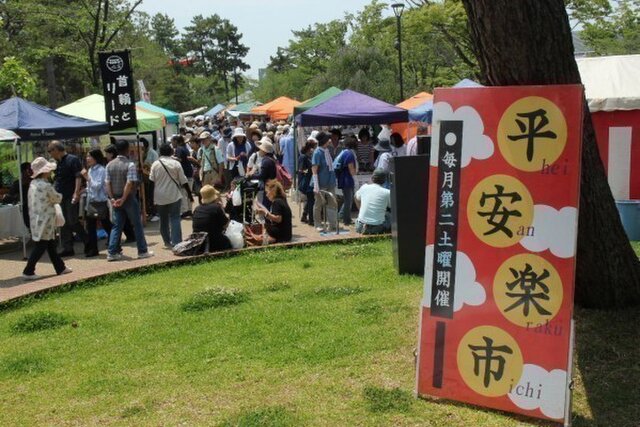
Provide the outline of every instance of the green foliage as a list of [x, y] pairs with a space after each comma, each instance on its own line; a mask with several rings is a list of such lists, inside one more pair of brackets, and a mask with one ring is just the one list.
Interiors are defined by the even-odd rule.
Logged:
[[5, 57], [2, 64], [0, 66], [0, 94], [3, 94], [2, 98], [9, 96], [19, 96], [25, 98], [29, 98], [36, 92], [36, 82], [29, 72], [17, 58], [13, 57]]
[[368, 408], [371, 412], [388, 412], [392, 411], [401, 412], [408, 412], [414, 399], [410, 393], [399, 388], [390, 389], [372, 386], [365, 387], [363, 392]]
[[[398, 71], [397, 30], [395, 17], [384, 17], [388, 4], [374, 0], [357, 13], [345, 15], [344, 19], [323, 24], [319, 23], [299, 31], [294, 31], [294, 37], [287, 47], [279, 47], [268, 68], [268, 72], [254, 91], [260, 99], [270, 99], [283, 94], [298, 99], [310, 98], [330, 86], [352, 89], [394, 103], [400, 101], [398, 87]], [[434, 87], [450, 85], [466, 77], [477, 78], [478, 68], [471, 51], [471, 44], [466, 23], [466, 15], [460, 0], [450, 0], [442, 2], [414, 2], [414, 7], [406, 10], [402, 18], [402, 41], [405, 96], [424, 90], [432, 91]]]
[[182, 311], [199, 311], [226, 306], [237, 305], [249, 300], [249, 296], [247, 292], [233, 288], [231, 289], [220, 287], [209, 288], [195, 294], [184, 303], [182, 305]]
[[570, 0], [567, 5], [568, 11], [572, 19], [582, 26], [580, 37], [596, 55], [616, 55], [640, 53], [640, 0], [621, 0], [614, 2], [607, 0]]
[[66, 316], [55, 312], [46, 311], [42, 312], [37, 312], [24, 315], [13, 324], [11, 329], [15, 333], [28, 333], [59, 328], [70, 323], [70, 319]]
[[244, 412], [220, 424], [220, 427], [287, 427], [300, 426], [299, 421], [293, 413], [282, 406], [274, 406]]

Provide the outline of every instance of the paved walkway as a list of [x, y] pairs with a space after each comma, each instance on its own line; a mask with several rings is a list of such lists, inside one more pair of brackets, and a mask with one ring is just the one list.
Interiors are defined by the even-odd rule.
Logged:
[[[161, 237], [159, 233], [159, 222], [146, 224], [145, 233], [149, 249], [155, 253], [153, 257], [140, 260], [136, 259], [137, 251], [135, 243], [123, 244], [123, 260], [115, 262], [106, 262], [106, 240], [99, 240], [100, 256], [92, 258], [84, 258], [82, 244], [76, 243], [75, 251], [76, 255], [65, 260], [66, 265], [73, 269], [72, 273], [57, 277], [46, 253], [36, 267], [36, 274], [43, 276], [40, 280], [28, 282], [24, 281], [21, 276], [26, 262], [23, 258], [21, 242], [16, 240], [0, 241], [0, 303], [63, 285], [101, 276], [115, 272], [133, 270], [141, 267], [179, 261], [186, 258], [174, 256], [170, 250], [164, 249]], [[340, 231], [340, 236], [333, 232], [323, 236], [312, 227], [299, 221], [298, 208], [297, 204], [290, 203], [293, 213], [293, 243], [319, 242], [349, 238], [361, 238], [355, 232], [353, 226]], [[190, 234], [192, 229], [190, 220], [182, 220], [182, 236]], [[27, 245], [27, 255], [32, 247]]]

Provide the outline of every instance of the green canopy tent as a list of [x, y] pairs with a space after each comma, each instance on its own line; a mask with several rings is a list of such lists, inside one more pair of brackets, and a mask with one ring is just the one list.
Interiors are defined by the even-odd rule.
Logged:
[[[92, 120], [104, 122], [106, 117], [104, 97], [101, 95], [93, 94], [61, 107], [56, 110], [69, 115], [85, 118]], [[136, 133], [136, 131], [140, 133], [152, 132], [163, 129], [165, 122], [165, 118], [162, 114], [150, 111], [140, 108], [136, 108], [137, 124], [137, 128], [130, 128], [116, 133]]]
[[240, 115], [265, 115], [263, 114], [257, 114], [251, 113], [251, 110], [256, 107], [263, 104], [255, 101], [250, 101], [252, 102], [247, 102], [239, 104], [232, 108], [226, 111], [227, 115], [238, 118]]
[[179, 113], [166, 109], [144, 101], [137, 101], [136, 106], [144, 110], [156, 113], [162, 114], [165, 118], [168, 124], [179, 124], [180, 118]]
[[341, 93], [343, 91], [336, 87], [331, 87], [310, 99], [295, 107], [293, 113], [294, 117], [328, 100]]
[[[178, 133], [180, 120], [180, 114], [176, 112], [166, 109], [144, 101], [138, 101], [136, 104], [138, 111], [141, 109], [150, 112], [160, 114], [164, 116], [166, 122], [166, 126], [162, 130], [162, 142], [164, 143], [167, 139], [167, 134], [175, 133], [176, 134]], [[169, 133], [166, 128], [170, 126]]]

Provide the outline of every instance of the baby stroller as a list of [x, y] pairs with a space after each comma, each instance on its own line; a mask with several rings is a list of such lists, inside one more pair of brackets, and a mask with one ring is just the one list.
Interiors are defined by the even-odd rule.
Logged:
[[[231, 197], [226, 206], [226, 210], [231, 219], [243, 224], [252, 224], [256, 223], [255, 219], [255, 215], [253, 211], [253, 202], [260, 190], [260, 182], [257, 180], [253, 180], [242, 177], [236, 177], [233, 181], [232, 186], [236, 195]], [[239, 201], [237, 196], [239, 191]]]

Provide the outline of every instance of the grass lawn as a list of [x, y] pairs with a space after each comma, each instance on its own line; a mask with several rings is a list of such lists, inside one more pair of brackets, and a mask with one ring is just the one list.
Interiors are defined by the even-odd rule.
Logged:
[[[82, 287], [0, 312], [0, 425], [87, 425], [354, 426], [512, 426], [549, 424], [477, 408], [414, 399], [414, 359], [422, 278], [395, 274], [389, 240], [375, 242], [250, 253], [237, 257], [120, 278], [102, 286]], [[640, 309], [615, 312], [577, 310], [576, 386], [574, 396], [574, 425], [637, 426], [640, 422], [640, 362], [639, 337]]]

